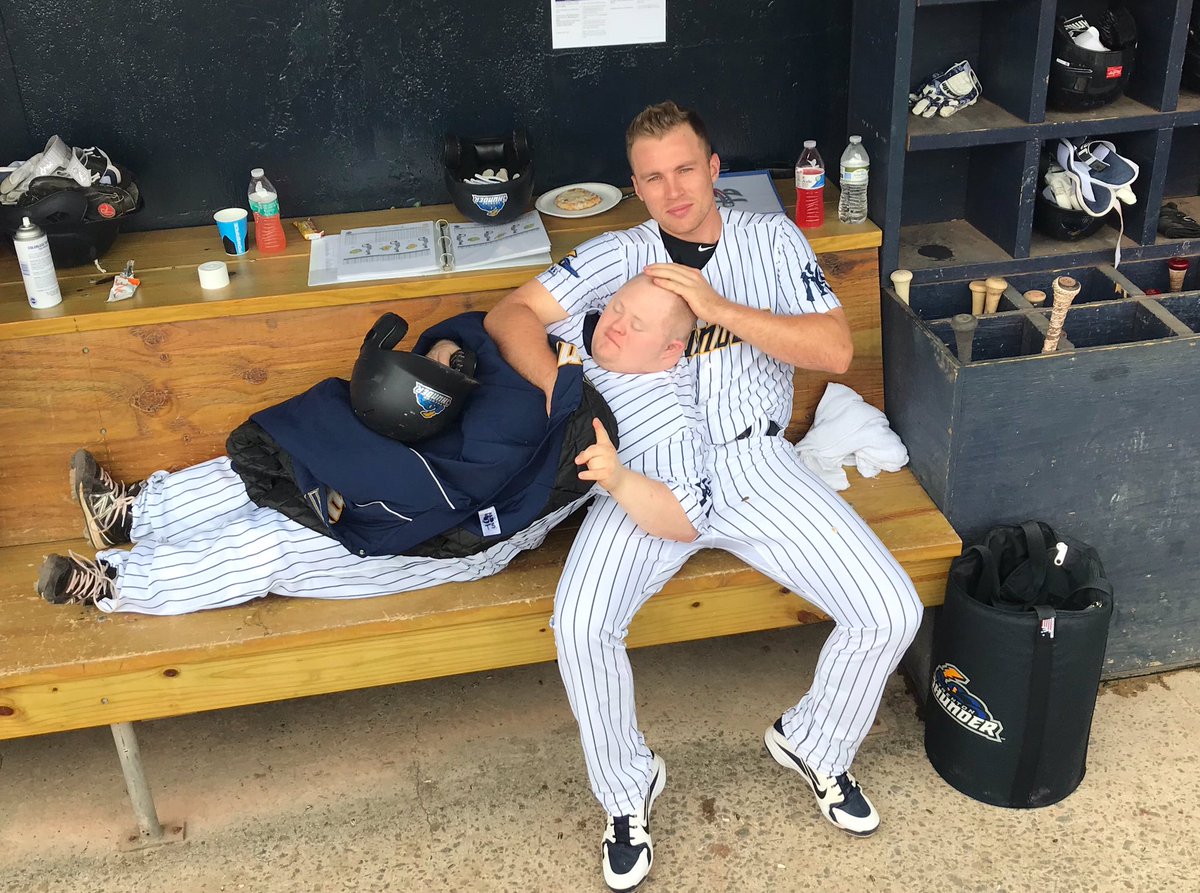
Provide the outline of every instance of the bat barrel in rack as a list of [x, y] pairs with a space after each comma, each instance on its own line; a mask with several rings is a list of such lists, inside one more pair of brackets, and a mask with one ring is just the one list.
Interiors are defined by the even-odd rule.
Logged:
[[1053, 305], [1047, 334], [1042, 349], [1042, 353], [1052, 353], [1057, 350], [1068, 308], [1081, 290], [1081, 285], [1075, 278], [1063, 276], [1055, 279], [1053, 283]]

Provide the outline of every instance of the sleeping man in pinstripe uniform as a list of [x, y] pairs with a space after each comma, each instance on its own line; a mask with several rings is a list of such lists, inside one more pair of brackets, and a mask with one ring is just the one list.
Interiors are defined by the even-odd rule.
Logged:
[[[86, 602], [103, 611], [172, 615], [242, 603], [269, 594], [326, 598], [354, 598], [410, 591], [446, 582], [474, 580], [502, 570], [519, 552], [540, 545], [550, 530], [596, 492], [606, 492], [647, 531], [668, 539], [693, 539], [703, 521], [703, 494], [698, 482], [702, 461], [693, 386], [678, 362], [696, 320], [683, 300], [639, 276], [626, 285], [603, 313], [582, 313], [559, 322], [550, 330], [559, 340], [557, 366], [578, 366], [610, 408], [620, 437], [617, 450], [600, 423], [592, 419], [587, 447], [573, 458], [586, 494], [550, 512], [510, 537], [471, 554], [448, 557], [354, 553], [333, 536], [251, 499], [240, 471], [224, 456], [172, 473], [157, 471], [144, 481], [129, 485], [113, 480], [86, 450], [77, 451], [72, 463], [72, 490], [83, 511], [88, 537], [99, 552], [95, 561], [74, 555], [47, 557], [38, 582], [38, 592], [53, 603]], [[535, 416], [542, 412], [541, 393], [508, 370], [527, 392]], [[430, 357], [445, 362], [458, 345], [439, 341], [431, 346]], [[549, 345], [545, 330], [538, 330], [532, 346]], [[131, 550], [112, 548], [134, 542]]]
[[653, 854], [648, 822], [651, 806], [665, 785], [665, 761], [651, 750], [638, 727], [631, 670], [625, 649], [626, 629], [637, 610], [701, 547], [725, 549], [827, 612], [837, 623], [818, 659], [812, 688], [765, 730], [765, 745], [776, 762], [802, 775], [826, 820], [851, 835], [866, 836], [877, 830], [878, 814], [848, 769], [877, 711], [887, 679], [918, 628], [922, 607], [909, 578], [879, 540], [849, 506], [803, 465], [781, 432], [791, 418], [795, 367], [841, 373], [848, 368], [853, 350], [848, 323], [805, 238], [787, 217], [718, 209], [712, 191], [720, 167], [698, 115], [669, 102], [644, 109], [627, 130], [626, 143], [634, 187], [653, 219], [629, 230], [603, 234], [500, 302], [484, 323], [513, 368], [545, 390], [553, 375], [552, 356], [517, 349], [543, 327], [588, 308], [602, 308], [626, 279], [641, 272], [685, 299], [699, 320], [684, 361], [696, 389], [705, 459], [706, 528], [692, 541], [668, 541], [645, 533], [614, 499], [594, 501], [571, 550], [556, 595], [554, 623], [560, 670], [577, 721], [593, 792], [609, 817], [602, 843], [602, 874], [612, 890], [631, 890], [648, 874]]

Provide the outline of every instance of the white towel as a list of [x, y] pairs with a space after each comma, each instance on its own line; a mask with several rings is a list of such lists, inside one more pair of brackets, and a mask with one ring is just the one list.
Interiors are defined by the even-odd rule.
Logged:
[[796, 448], [805, 465], [822, 477], [835, 490], [846, 490], [850, 485], [842, 465], [855, 465], [863, 477], [876, 477], [881, 470], [896, 471], [908, 463], [908, 454], [904, 445], [889, 425], [886, 417], [881, 411], [866, 403], [854, 390], [840, 384], [830, 382], [817, 408], [813, 424]]

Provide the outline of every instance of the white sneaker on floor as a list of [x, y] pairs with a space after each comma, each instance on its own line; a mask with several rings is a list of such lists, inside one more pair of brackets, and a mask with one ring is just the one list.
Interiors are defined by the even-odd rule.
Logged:
[[650, 834], [649, 819], [654, 802], [665, 787], [666, 779], [665, 763], [659, 755], [653, 755], [652, 773], [649, 790], [642, 808], [637, 815], [609, 816], [605, 835], [602, 844], [602, 866], [605, 882], [614, 893], [626, 893], [635, 889], [648, 875], [653, 861], [653, 848]]
[[879, 815], [854, 778], [848, 771], [831, 778], [812, 768], [794, 750], [782, 732], [782, 717], [766, 730], [764, 741], [768, 752], [781, 766], [796, 771], [804, 778], [815, 797], [823, 816], [836, 827], [854, 836], [863, 837], [873, 834], [879, 826]]

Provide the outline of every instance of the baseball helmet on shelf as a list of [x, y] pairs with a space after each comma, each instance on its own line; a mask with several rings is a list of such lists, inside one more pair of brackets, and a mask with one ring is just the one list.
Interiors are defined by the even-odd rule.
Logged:
[[1114, 101], [1123, 94], [1135, 62], [1138, 39], [1136, 23], [1129, 9], [1115, 4], [1107, 9], [1091, 22], [1082, 15], [1061, 16], [1056, 20], [1047, 98], [1049, 106], [1066, 111], [1091, 109]]
[[87, 264], [103, 255], [113, 244], [125, 219], [142, 208], [140, 192], [131, 174], [120, 165], [109, 165], [117, 182], [98, 181], [85, 186], [70, 177], [54, 175], [40, 176], [32, 179], [16, 204], [0, 204], [0, 231], [13, 235], [24, 217], [28, 217], [46, 233], [53, 258], [58, 267], [66, 267]]
[[1104, 224], [1105, 215], [1093, 216], [1084, 210], [1064, 207], [1049, 194], [1052, 190], [1048, 186], [1043, 188], [1041, 184], [1048, 182], [1047, 177], [1050, 170], [1063, 174], [1063, 169], [1056, 163], [1053, 142], [1046, 145], [1039, 162], [1039, 185], [1034, 204], [1034, 228], [1042, 234], [1057, 241], [1071, 242], [1086, 238], [1099, 230]]
[[366, 335], [350, 379], [350, 396], [352, 408], [360, 420], [375, 432], [404, 443], [412, 444], [436, 435], [450, 425], [461, 412], [469, 395], [479, 384], [473, 377], [475, 362], [474, 354], [463, 349], [456, 353], [450, 367], [421, 355], [392, 349], [407, 333], [409, 324], [395, 313], [384, 313]]
[[517, 128], [506, 136], [490, 138], [463, 138], [453, 135], [446, 135], [443, 158], [445, 183], [455, 207], [468, 219], [482, 223], [502, 223], [510, 221], [521, 215], [529, 207], [533, 186], [532, 155], [524, 128]]
[[1065, 209], [1047, 198], [1040, 189], [1035, 199], [1034, 218], [1034, 227], [1044, 235], [1058, 241], [1077, 241], [1094, 234], [1104, 225], [1104, 216], [1094, 217], [1082, 211]]

